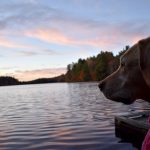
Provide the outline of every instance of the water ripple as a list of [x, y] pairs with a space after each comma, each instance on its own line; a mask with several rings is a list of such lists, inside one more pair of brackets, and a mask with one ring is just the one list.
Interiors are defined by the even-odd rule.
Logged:
[[133, 111], [138, 111], [149, 110], [149, 104], [140, 100], [129, 106], [124, 105], [120, 103], [116, 103], [106, 99], [104, 97], [99, 91], [97, 87], [97, 83], [80, 83], [72, 84], [62, 83], [60, 84], [53, 84], [31, 85], [16, 86], [6, 87], [0, 87], [0, 149], [7, 150], [69, 150], [108, 150], [112, 149], [119, 150], [125, 150], [136, 149], [129, 143], [120, 143], [120, 139], [115, 137], [114, 120], [114, 116], [129, 113]]

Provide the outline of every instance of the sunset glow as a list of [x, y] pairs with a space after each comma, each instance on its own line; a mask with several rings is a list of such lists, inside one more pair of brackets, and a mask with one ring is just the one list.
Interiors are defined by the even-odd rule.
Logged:
[[80, 58], [86, 58], [98, 54], [101, 50], [106, 51], [112, 51], [115, 55], [127, 45], [132, 45], [140, 39], [150, 36], [150, 27], [149, 29], [150, 19], [149, 15], [150, 13], [150, 1], [132, 0], [133, 1], [125, 0], [127, 1], [113, 0], [72, 0], [27, 0], [23, 1], [17, 0], [10, 0], [6, 1], [2, 0], [0, 3], [0, 10], [1, 14], [0, 21], [0, 57], [1, 61], [0, 66], [0, 75], [5, 75], [12, 76], [25, 81], [43, 77], [53, 77], [62, 74], [66, 72], [66, 66], [71, 63], [76, 61]]

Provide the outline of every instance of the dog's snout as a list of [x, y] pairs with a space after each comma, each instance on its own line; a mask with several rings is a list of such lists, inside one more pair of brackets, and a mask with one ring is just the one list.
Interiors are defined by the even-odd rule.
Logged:
[[99, 86], [100, 90], [103, 91], [105, 84], [105, 82], [101, 81], [98, 86]]

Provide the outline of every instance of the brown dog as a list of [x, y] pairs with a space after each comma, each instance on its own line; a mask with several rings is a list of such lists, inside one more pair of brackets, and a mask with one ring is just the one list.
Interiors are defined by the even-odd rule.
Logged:
[[137, 99], [143, 99], [150, 102], [150, 36], [149, 38], [141, 40], [129, 49], [120, 59], [120, 65], [117, 71], [116, 71], [112, 74], [100, 82], [99, 87], [100, 89], [104, 94], [107, 98], [118, 102], [122, 102], [126, 104], [130, 104], [136, 100]]

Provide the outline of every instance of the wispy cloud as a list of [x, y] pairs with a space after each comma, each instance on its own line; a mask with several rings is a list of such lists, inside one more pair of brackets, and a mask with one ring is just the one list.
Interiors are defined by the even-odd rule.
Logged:
[[57, 56], [62, 55], [64, 54], [62, 52], [58, 52], [58, 49], [57, 51], [55, 50], [48, 49], [44, 49], [40, 51], [42, 51], [42, 53], [40, 54], [52, 56], [57, 55]]
[[18, 54], [21, 56], [33, 56], [38, 55], [38, 52], [32, 51], [23, 50], [21, 51], [17, 51], [17, 55]]
[[62, 33], [59, 31], [55, 29], [36, 29], [38, 30], [29, 31], [25, 32], [25, 35], [39, 39], [50, 43], [56, 43], [65, 44], [69, 44], [73, 43], [72, 39], [66, 36]]
[[18, 67], [16, 66], [7, 66], [5, 67], [0, 67], [0, 70], [9, 70], [16, 69]]
[[30, 45], [27, 45], [20, 43], [15, 42], [6, 37], [4, 37], [0, 36], [0, 47], [11, 48], [30, 48], [34, 47]]
[[35, 49], [37, 48], [30, 50], [20, 50], [16, 51], [16, 56], [23, 56], [28, 57], [40, 55], [39, 56], [45, 55], [48, 56], [54, 56], [63, 55], [59, 52], [58, 52], [55, 50], [45, 49], [39, 48]]
[[39, 28], [32, 30], [25, 31], [24, 35], [46, 42], [51, 43], [55, 43], [60, 45], [64, 45], [87, 46], [91, 46], [100, 48], [105, 50], [108, 49], [115, 48], [119, 45], [125, 46], [125, 44], [132, 44], [136, 42], [142, 38], [146, 37], [150, 32], [149, 28], [144, 27], [149, 25], [147, 24], [136, 25], [129, 23], [123, 23], [118, 25], [114, 24], [109, 26], [110, 25], [105, 26], [105, 24], [100, 24], [99, 22], [95, 23], [94, 21], [92, 25], [92, 22], [78, 22], [78, 26], [73, 25], [72, 30], [69, 26], [70, 30], [65, 33], [62, 31], [58, 29], [50, 28]]

